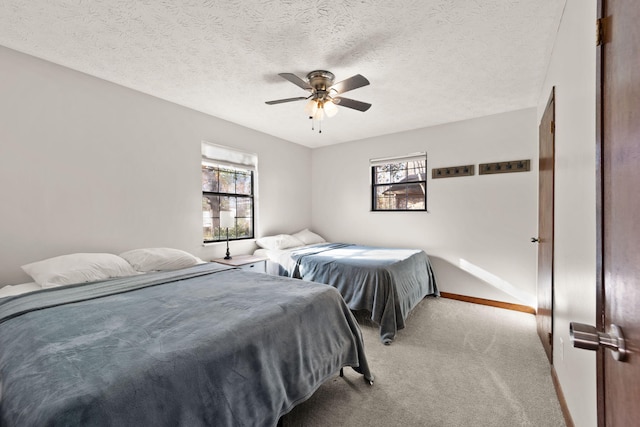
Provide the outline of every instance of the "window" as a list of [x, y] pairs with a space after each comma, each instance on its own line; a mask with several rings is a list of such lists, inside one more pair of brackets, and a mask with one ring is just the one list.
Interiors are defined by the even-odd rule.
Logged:
[[426, 211], [426, 152], [412, 155], [400, 157], [371, 160], [372, 192], [372, 211]]
[[[208, 243], [227, 240], [226, 229], [220, 229], [220, 211], [231, 211], [234, 218], [234, 227], [228, 229], [230, 240], [249, 239], [254, 237], [254, 168], [250, 165], [236, 164], [225, 162], [234, 151], [228, 149], [225, 157], [219, 154], [225, 154], [225, 149], [218, 146], [207, 145], [207, 154], [203, 142], [203, 153], [218, 157], [218, 159], [213, 159], [208, 156], [202, 158], [202, 197], [203, 239], [204, 243]], [[255, 160], [255, 156], [248, 155], [251, 159]]]

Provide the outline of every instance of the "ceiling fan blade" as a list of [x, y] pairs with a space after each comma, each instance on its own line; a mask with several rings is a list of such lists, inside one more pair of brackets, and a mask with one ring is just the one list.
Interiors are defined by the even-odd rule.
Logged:
[[372, 104], [367, 103], [347, 98], [337, 97], [333, 98], [335, 103], [339, 106], [341, 106], [357, 110], [363, 112], [367, 111], [372, 105]]
[[310, 92], [313, 88], [309, 84], [309, 83], [295, 75], [296, 74], [288, 73], [279, 73], [279, 77], [280, 76], [305, 90], [310, 90]]
[[306, 100], [308, 98], [306, 97], [296, 97], [294, 98], [281, 99], [277, 100], [269, 101], [264, 102], [269, 105], [273, 105], [283, 103], [289, 102], [302, 100]]
[[363, 75], [358, 74], [349, 78], [334, 84], [330, 88], [334, 90], [339, 94], [371, 84]]

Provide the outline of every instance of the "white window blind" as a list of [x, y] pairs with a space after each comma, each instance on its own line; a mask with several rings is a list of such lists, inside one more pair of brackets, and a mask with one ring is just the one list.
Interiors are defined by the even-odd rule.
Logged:
[[201, 145], [201, 151], [203, 160], [203, 164], [226, 166], [234, 168], [240, 168], [246, 170], [256, 171], [257, 169], [258, 158], [256, 154], [249, 153], [223, 146], [203, 141]]
[[370, 166], [379, 166], [391, 163], [403, 162], [422, 161], [426, 161], [426, 152], [417, 152], [401, 156], [397, 156], [380, 158], [370, 159]]

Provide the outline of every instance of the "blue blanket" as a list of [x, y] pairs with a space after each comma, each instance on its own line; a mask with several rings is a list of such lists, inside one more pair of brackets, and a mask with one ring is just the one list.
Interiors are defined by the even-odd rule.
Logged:
[[291, 251], [288, 259], [279, 258], [281, 265], [280, 273], [287, 276], [331, 285], [339, 290], [351, 310], [366, 310], [371, 313], [371, 320], [380, 326], [380, 335], [383, 343], [388, 344], [394, 340], [398, 330], [405, 327], [405, 321], [411, 310], [427, 295], [439, 295], [432, 267], [426, 253], [420, 250], [361, 246], [341, 243], [324, 243]]
[[20, 296], [0, 299], [0, 426], [236, 426], [275, 425], [280, 417], [309, 396], [326, 380], [345, 366], [350, 366], [371, 380], [359, 327], [338, 292], [328, 286], [231, 269], [212, 263], [173, 272], [155, 273], [128, 278], [42, 290]]

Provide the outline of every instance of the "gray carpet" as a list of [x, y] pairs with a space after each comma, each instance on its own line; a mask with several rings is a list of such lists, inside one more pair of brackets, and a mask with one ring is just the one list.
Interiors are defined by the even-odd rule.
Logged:
[[394, 343], [386, 347], [380, 342], [377, 328], [361, 320], [366, 352], [376, 383], [371, 387], [350, 368], [345, 368], [345, 378], [336, 376], [321, 386], [313, 396], [283, 417], [282, 426], [509, 426], [565, 426], [551, 377], [549, 365], [536, 332], [535, 317], [529, 314], [441, 298], [429, 297], [422, 301], [410, 315], [406, 328], [399, 332]]

